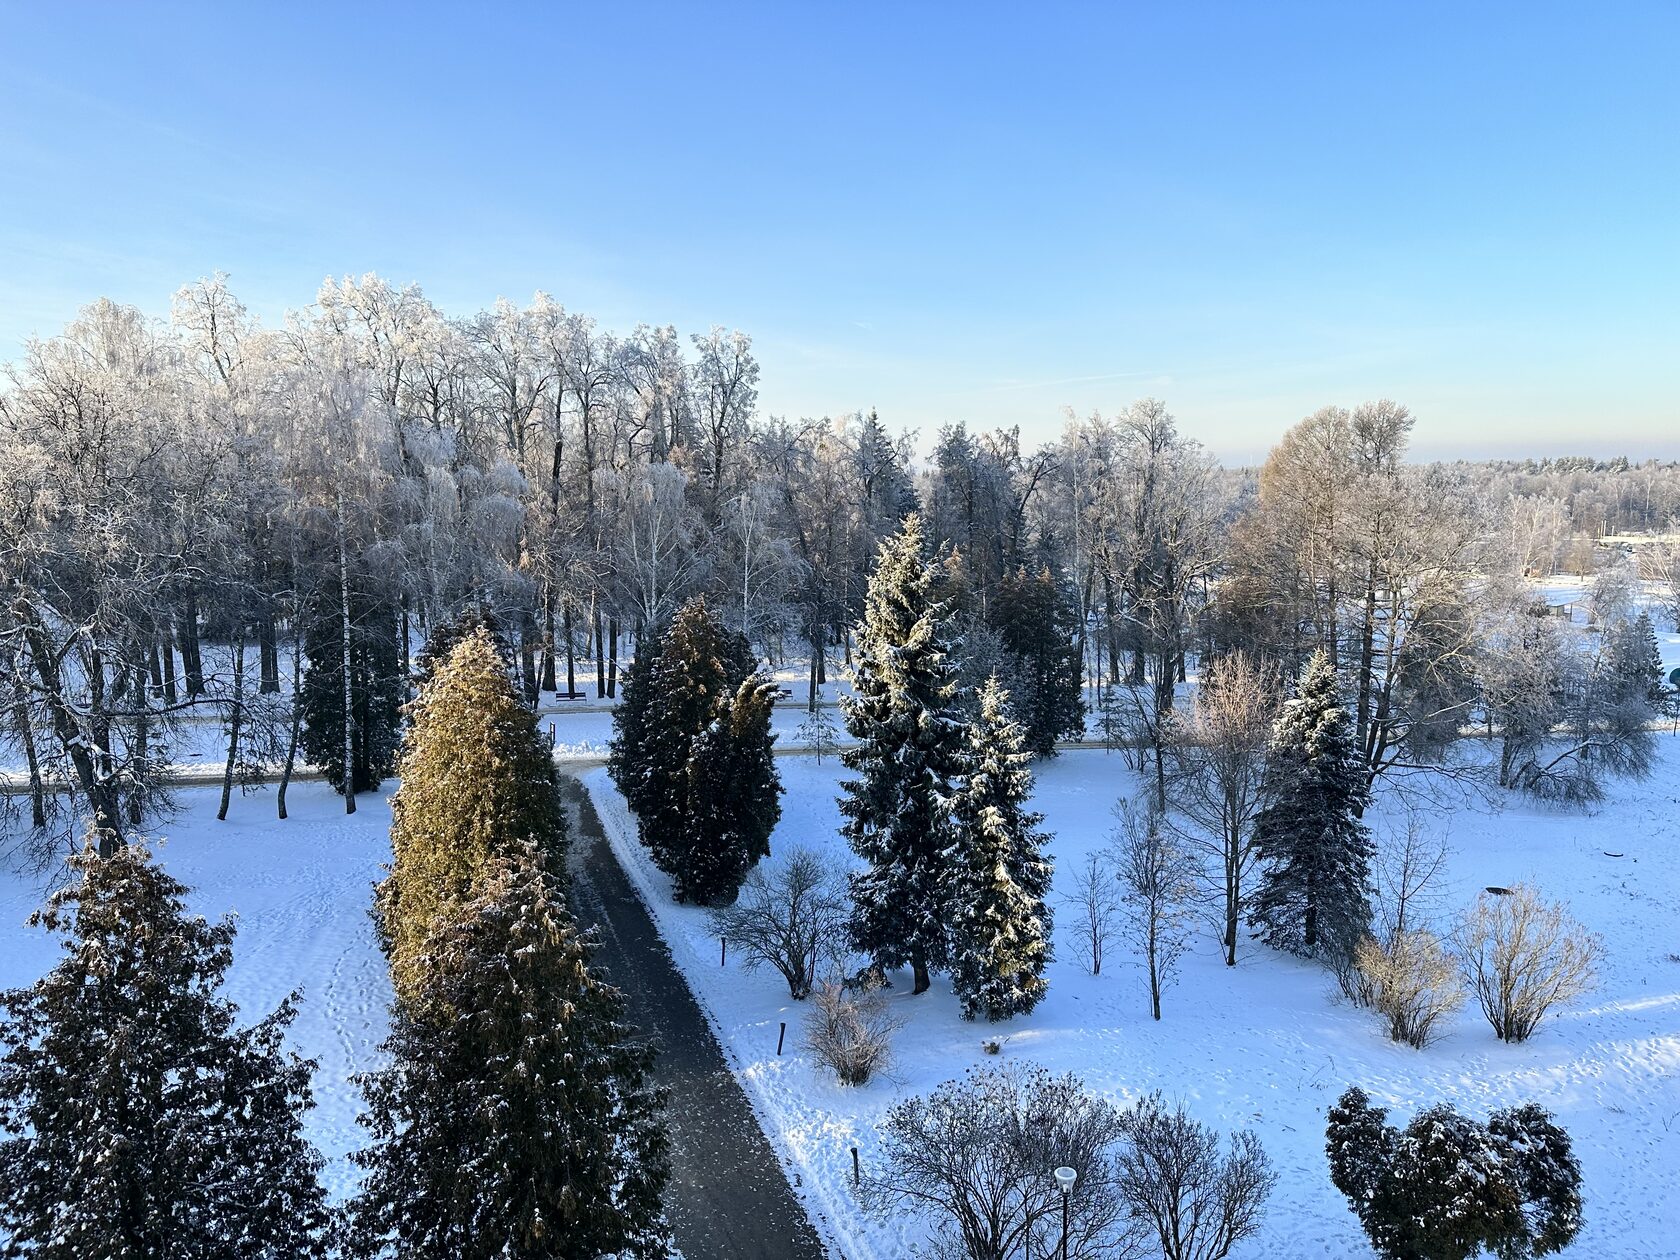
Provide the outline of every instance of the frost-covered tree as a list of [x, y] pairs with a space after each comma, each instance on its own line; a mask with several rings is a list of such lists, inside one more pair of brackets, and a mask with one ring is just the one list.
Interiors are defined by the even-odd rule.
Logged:
[[826, 755], [833, 755], [838, 749], [837, 729], [830, 711], [821, 705], [812, 705], [807, 716], [798, 729], [795, 737], [798, 745], [813, 752], [818, 765]]
[[283, 1038], [297, 1011], [296, 993], [256, 1025], [237, 1027], [235, 1006], [220, 996], [235, 934], [231, 919], [212, 924], [186, 911], [187, 889], [156, 866], [143, 843], [134, 843], [99, 858], [90, 848], [71, 860], [72, 878], [30, 922], [61, 937], [64, 957], [33, 986], [0, 994], [0, 1235], [10, 1236], [4, 1254], [41, 1260], [217, 1260], [232, 1256], [276, 1260], [323, 1255], [328, 1215], [317, 1175], [323, 1161], [303, 1137], [301, 1117], [312, 1104], [310, 1077], [314, 1064], [286, 1051]]
[[565, 819], [557, 796], [555, 767], [532, 711], [522, 703], [491, 631], [482, 625], [461, 638], [433, 670], [414, 705], [399, 767], [401, 784], [392, 798], [391, 873], [377, 888], [376, 905], [397, 994], [411, 998], [425, 981], [417, 969], [435, 916], [456, 914], [497, 860], [531, 841], [562, 858], [566, 841]]
[[1047, 903], [1052, 867], [1046, 852], [1049, 836], [1041, 830], [1043, 816], [1026, 808], [1033, 787], [1025, 732], [1010, 714], [1007, 692], [992, 678], [981, 689], [978, 715], [969, 727], [965, 773], [951, 807], [955, 855], [950, 917], [951, 980], [967, 1019], [979, 1015], [995, 1021], [1030, 1012], [1047, 992], [1045, 970], [1052, 954], [1052, 913]]
[[943, 627], [948, 608], [938, 595], [941, 567], [928, 556], [920, 517], [911, 513], [898, 533], [883, 542], [869, 583], [853, 695], [841, 700], [848, 732], [858, 742], [841, 753], [843, 764], [856, 776], [842, 781], [843, 834], [868, 867], [852, 876], [852, 942], [880, 968], [911, 965], [916, 994], [930, 988], [930, 972], [949, 962], [947, 918], [953, 862], [949, 816], [958, 781], [965, 771], [965, 728], [951, 711], [954, 665]]
[[435, 920], [418, 957], [419, 991], [394, 1008], [388, 1066], [358, 1078], [368, 1103], [362, 1122], [375, 1141], [353, 1157], [367, 1177], [348, 1211], [345, 1248], [351, 1256], [438, 1260], [594, 1260], [607, 1255], [651, 1260], [668, 1254], [660, 1199], [668, 1168], [659, 1094], [648, 1081], [654, 1052], [625, 1022], [624, 996], [590, 971], [591, 944], [565, 910], [549, 856], [532, 843], [494, 858], [470, 901]]
[[1370, 865], [1373, 847], [1368, 828], [1359, 819], [1370, 793], [1346, 712], [1340, 704], [1336, 674], [1326, 653], [1315, 653], [1304, 670], [1296, 697], [1286, 702], [1272, 729], [1265, 778], [1265, 804], [1254, 821], [1253, 840], [1263, 871], [1249, 917], [1269, 946], [1303, 955], [1344, 962], [1367, 931], [1372, 915]]

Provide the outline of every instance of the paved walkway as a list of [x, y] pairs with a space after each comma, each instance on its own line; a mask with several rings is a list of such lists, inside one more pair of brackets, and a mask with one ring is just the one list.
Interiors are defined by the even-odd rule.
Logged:
[[561, 781], [572, 825], [573, 908], [581, 923], [598, 928], [601, 941], [595, 960], [627, 997], [630, 1021], [655, 1040], [659, 1050], [654, 1076], [670, 1092], [667, 1117], [672, 1146], [666, 1205], [677, 1245], [686, 1260], [825, 1260], [826, 1254], [688, 986], [673, 963], [649, 913], [614, 856], [579, 781], [563, 774]]

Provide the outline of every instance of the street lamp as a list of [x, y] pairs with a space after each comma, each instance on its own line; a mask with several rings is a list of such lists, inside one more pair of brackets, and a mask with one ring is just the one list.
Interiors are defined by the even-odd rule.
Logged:
[[1077, 1171], [1071, 1167], [1063, 1166], [1055, 1169], [1053, 1175], [1056, 1184], [1060, 1191], [1062, 1199], [1062, 1231], [1060, 1252], [1062, 1260], [1068, 1260], [1069, 1228], [1069, 1204], [1071, 1192], [1077, 1179]]

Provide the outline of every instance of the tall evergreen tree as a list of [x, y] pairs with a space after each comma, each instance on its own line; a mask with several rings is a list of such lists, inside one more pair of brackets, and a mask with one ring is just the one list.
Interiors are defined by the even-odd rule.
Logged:
[[[352, 777], [348, 788], [353, 795], [376, 789], [394, 768], [404, 689], [395, 608], [352, 573], [350, 582], [349, 713]], [[306, 760], [318, 768], [336, 791], [345, 794], [346, 687], [341, 596], [336, 572], [304, 606], [303, 647], [307, 661], [298, 702], [303, 723], [300, 742]]]
[[1009, 715], [1007, 694], [993, 678], [980, 689], [980, 713], [968, 730], [967, 773], [952, 805], [957, 857], [950, 916], [952, 981], [966, 1017], [999, 1020], [1030, 1012], [1048, 990], [1044, 973], [1051, 956], [1051, 912], [1047, 903], [1052, 867], [1045, 851], [1050, 837], [1039, 829], [1044, 817], [1025, 808], [1033, 786], [1024, 731]]
[[489, 609], [475, 604], [462, 610], [453, 617], [440, 621], [434, 626], [414, 662], [414, 683], [417, 689], [423, 689], [437, 669], [447, 660], [454, 649], [462, 640], [481, 630], [488, 634], [510, 677], [514, 677], [515, 666], [513, 651], [499, 620]]
[[[650, 664], [633, 666], [621, 712], [615, 714], [615, 733], [608, 769], [637, 817], [640, 837], [661, 870], [672, 876], [678, 900], [709, 899], [717, 875], [706, 852], [715, 848], [716, 837], [697, 837], [692, 763], [698, 741], [719, 716], [722, 707], [754, 673], [754, 658], [745, 637], [714, 619], [702, 598], [693, 599], [680, 608], [666, 630], [652, 646]], [[687, 863], [691, 852], [699, 852], [699, 868], [691, 871]]]
[[1285, 703], [1272, 731], [1264, 783], [1265, 804], [1256, 818], [1252, 837], [1263, 870], [1249, 919], [1269, 946], [1303, 955], [1345, 960], [1368, 928], [1371, 916], [1369, 867], [1372, 854], [1371, 834], [1359, 819], [1369, 799], [1368, 781], [1346, 711], [1340, 704], [1335, 672], [1328, 655], [1320, 650], [1305, 665], [1297, 697]]
[[854, 946], [882, 968], [911, 965], [916, 994], [928, 990], [931, 970], [947, 966], [949, 959], [946, 922], [952, 869], [950, 811], [957, 781], [964, 772], [965, 728], [952, 712], [954, 666], [945, 634], [946, 605], [937, 596], [940, 566], [927, 555], [920, 516], [911, 513], [896, 534], [882, 542], [866, 596], [853, 696], [842, 700], [847, 730], [859, 742], [841, 752], [843, 764], [858, 777], [842, 781], [843, 832], [868, 868], [853, 875], [850, 932]]
[[392, 867], [377, 892], [377, 907], [398, 995], [410, 996], [420, 981], [414, 969], [434, 917], [461, 905], [495, 860], [531, 840], [562, 859], [567, 832], [557, 793], [555, 766], [532, 711], [523, 704], [489, 629], [480, 626], [458, 640], [413, 704], [400, 765], [400, 785], [392, 799]]
[[1015, 675], [1010, 681], [1014, 706], [1027, 735], [1027, 746], [1036, 757], [1054, 757], [1058, 740], [1083, 736], [1085, 716], [1082, 669], [1077, 637], [1079, 618], [1077, 602], [1046, 565], [1033, 575], [1022, 568], [1005, 575], [992, 606], [992, 623], [1014, 661]]
[[134, 842], [100, 858], [90, 848], [72, 860], [73, 877], [30, 922], [63, 937], [64, 957], [34, 986], [0, 994], [0, 1236], [10, 1236], [3, 1254], [42, 1260], [221, 1260], [233, 1256], [272, 1260], [322, 1255], [328, 1217], [318, 1176], [322, 1161], [302, 1136], [301, 1116], [312, 1104], [310, 1077], [314, 1064], [285, 1051], [282, 1036], [296, 1014], [295, 993], [253, 1027], [235, 1027], [236, 1007], [219, 996], [235, 936], [231, 919], [212, 924], [185, 911], [186, 888], [155, 865], [143, 844]]
[[591, 947], [562, 905], [551, 856], [529, 842], [493, 859], [470, 902], [434, 920], [416, 969], [422, 980], [414, 1000], [396, 1003], [387, 1051], [391, 1065], [359, 1078], [368, 1103], [362, 1119], [375, 1143], [353, 1157], [368, 1175], [348, 1214], [346, 1250], [353, 1257], [416, 1260], [597, 1260], [601, 1257], [650, 1258], [668, 1254], [660, 1200], [667, 1173], [667, 1144], [660, 1117], [662, 1098], [648, 1082], [654, 1052], [626, 1024], [623, 996], [589, 970]]
[[779, 819], [782, 788], [773, 758], [770, 720], [777, 685], [757, 674], [742, 681], [735, 693], [720, 700], [714, 719], [693, 742], [688, 767], [688, 795], [692, 813], [681, 854], [674, 855], [679, 899], [704, 904], [733, 901], [752, 866], [769, 854], [769, 837]]

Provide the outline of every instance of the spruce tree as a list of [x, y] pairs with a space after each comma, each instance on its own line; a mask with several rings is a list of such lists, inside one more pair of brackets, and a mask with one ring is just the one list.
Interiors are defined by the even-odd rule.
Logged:
[[400, 785], [392, 798], [392, 867], [377, 892], [377, 909], [398, 996], [409, 996], [419, 981], [413, 967], [434, 915], [449, 913], [466, 900], [493, 861], [531, 840], [553, 853], [559, 871], [566, 841], [565, 818], [558, 798], [554, 763], [531, 710], [523, 704], [489, 629], [480, 626], [461, 638], [438, 666], [412, 707], [400, 765]]
[[964, 765], [965, 729], [952, 710], [954, 666], [945, 633], [946, 605], [937, 595], [941, 567], [927, 556], [920, 516], [911, 513], [896, 534], [883, 541], [867, 592], [852, 696], [841, 701], [848, 732], [859, 742], [841, 752], [842, 763], [857, 776], [842, 782], [843, 833], [868, 867], [852, 876], [850, 933], [853, 945], [881, 968], [911, 965], [916, 994], [928, 990], [931, 969], [946, 967], [949, 958], [946, 923], [953, 863], [949, 811]]
[[1372, 854], [1371, 834], [1359, 819], [1369, 799], [1368, 781], [1347, 714], [1339, 702], [1336, 674], [1326, 653], [1319, 651], [1305, 665], [1297, 697], [1285, 703], [1272, 731], [1263, 788], [1265, 803], [1255, 820], [1252, 839], [1261, 864], [1261, 879], [1249, 918], [1267, 945], [1301, 955], [1322, 957], [1336, 963], [1345, 961], [1368, 928], [1371, 916], [1369, 867]]
[[702, 904], [733, 902], [749, 870], [770, 852], [768, 840], [779, 818], [782, 788], [773, 758], [770, 719], [777, 689], [775, 683], [755, 674], [719, 703], [714, 719], [693, 742], [688, 769], [688, 796], [692, 818], [682, 834], [683, 843], [674, 860], [678, 900]]
[[157, 867], [138, 841], [99, 858], [91, 848], [71, 860], [73, 878], [30, 922], [62, 937], [64, 957], [33, 986], [0, 994], [0, 1209], [0, 1235], [11, 1239], [3, 1254], [43, 1260], [277, 1260], [322, 1255], [328, 1217], [318, 1176], [322, 1161], [303, 1137], [300, 1117], [311, 1105], [311, 1063], [285, 1051], [282, 1036], [296, 1014], [295, 993], [253, 1027], [235, 1027], [236, 1008], [218, 994], [231, 959], [233, 922], [210, 923], [185, 911], [186, 888]]
[[353, 1157], [367, 1176], [347, 1214], [346, 1251], [352, 1257], [416, 1260], [596, 1260], [600, 1257], [651, 1258], [668, 1254], [660, 1200], [668, 1165], [660, 1095], [648, 1082], [654, 1052], [626, 1024], [623, 996], [588, 967], [592, 945], [567, 913], [552, 873], [556, 859], [533, 843], [494, 858], [471, 901], [435, 921], [418, 960], [419, 992], [394, 1007], [388, 1066], [359, 1078], [368, 1106], [361, 1120], [375, 1141]]
[[1005, 576], [991, 609], [991, 620], [1012, 660], [1015, 675], [1010, 681], [1015, 710], [1027, 733], [1027, 746], [1036, 757], [1054, 757], [1058, 740], [1078, 738], [1084, 734], [1085, 711], [1082, 669], [1078, 639], [1079, 618], [1077, 602], [1046, 565], [1033, 575], [1023, 568]]
[[1051, 912], [1047, 904], [1052, 865], [1045, 852], [1050, 837], [1039, 829], [1044, 817], [1025, 808], [1033, 786], [1023, 728], [1010, 717], [1007, 694], [993, 678], [981, 688], [979, 716], [969, 727], [966, 773], [952, 806], [957, 861], [950, 914], [952, 983], [967, 1019], [980, 1015], [995, 1021], [1030, 1012], [1048, 990], [1044, 973], [1051, 956]]
[[[350, 712], [353, 775], [350, 790], [355, 794], [374, 790], [392, 773], [398, 740], [403, 689], [395, 608], [353, 575], [350, 584]], [[337, 571], [303, 607], [303, 648], [307, 660], [298, 701], [302, 722], [300, 745], [306, 761], [318, 768], [337, 792], [346, 793], [345, 730], [346, 716], [342, 611]]]
[[652, 649], [650, 664], [632, 666], [629, 691], [615, 718], [616, 732], [609, 759], [610, 772], [637, 818], [640, 837], [658, 866], [673, 878], [677, 900], [704, 899], [702, 887], [710, 887], [715, 876], [709, 869], [688, 869], [688, 856], [694, 850], [703, 868], [714, 838], [695, 836], [696, 817], [691, 764], [697, 742], [718, 717], [722, 707], [754, 673], [754, 661], [748, 641], [713, 618], [702, 597], [684, 604]]

